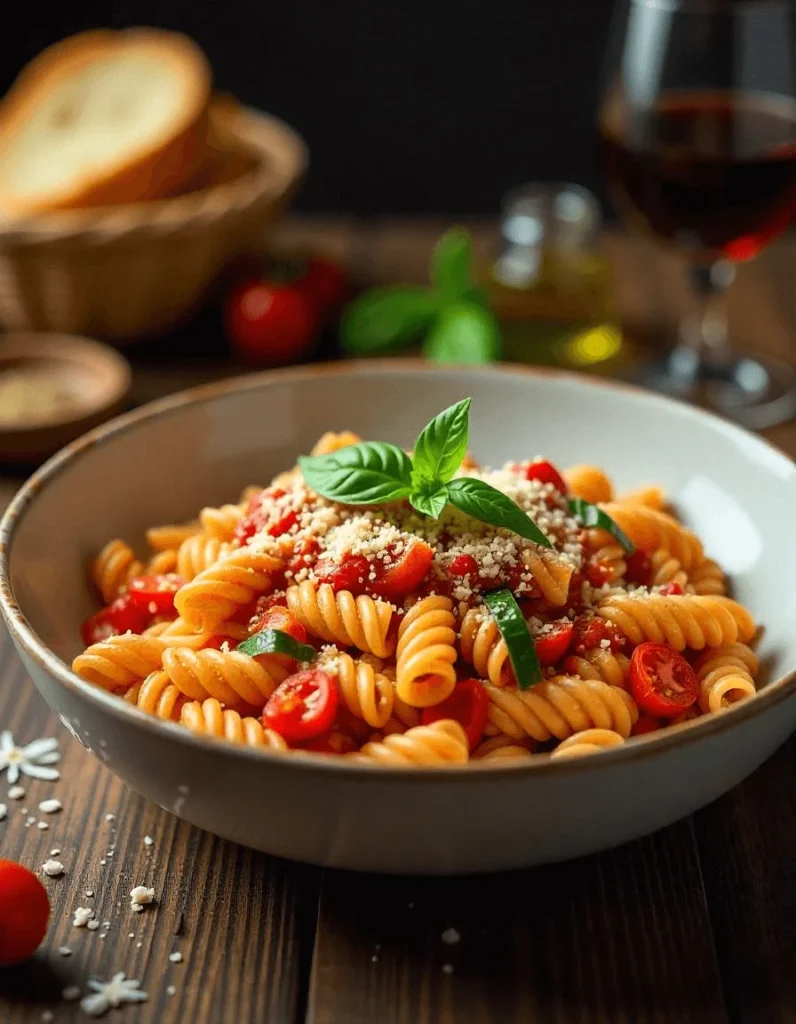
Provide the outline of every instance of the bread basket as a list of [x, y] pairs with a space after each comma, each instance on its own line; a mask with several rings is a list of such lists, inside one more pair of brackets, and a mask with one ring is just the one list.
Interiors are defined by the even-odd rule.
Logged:
[[235, 257], [262, 240], [269, 223], [285, 206], [307, 167], [307, 150], [299, 135], [277, 118], [249, 109], [241, 109], [227, 128], [254, 157], [252, 168], [234, 179], [163, 200], [112, 207], [57, 212], [20, 222], [0, 223], [0, 325], [9, 330], [54, 331], [98, 336], [122, 342], [160, 333], [192, 311], [223, 268]]

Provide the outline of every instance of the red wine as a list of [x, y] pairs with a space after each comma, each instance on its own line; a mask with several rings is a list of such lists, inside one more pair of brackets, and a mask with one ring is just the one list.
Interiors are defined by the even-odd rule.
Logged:
[[749, 259], [786, 228], [796, 214], [796, 101], [780, 96], [763, 94], [678, 92], [663, 96], [655, 108], [641, 113], [624, 112], [621, 124], [612, 124], [606, 115], [601, 126], [608, 181], [620, 210], [647, 230], [684, 248], [735, 259]]

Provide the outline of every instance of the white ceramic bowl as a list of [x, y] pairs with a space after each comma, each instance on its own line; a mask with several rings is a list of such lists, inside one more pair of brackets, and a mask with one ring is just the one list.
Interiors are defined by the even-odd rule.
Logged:
[[[660, 828], [704, 805], [741, 781], [773, 752], [796, 727], [796, 532], [791, 527], [796, 498], [796, 469], [789, 458], [733, 425], [662, 397], [578, 377], [506, 368], [440, 369], [397, 360], [310, 368], [246, 377], [163, 400], [112, 422], [72, 444], [43, 467], [18, 494], [0, 525], [0, 603], [18, 650], [41, 692], [71, 732], [128, 784], [166, 809], [211, 832], [277, 855], [343, 868], [428, 874], [496, 870], [564, 859], [606, 848]], [[324, 430], [350, 427], [365, 436], [409, 445], [431, 415], [467, 394], [473, 396], [471, 445], [478, 459], [492, 464], [542, 453], [559, 463], [595, 462], [608, 468], [622, 487], [659, 480], [674, 496], [682, 514], [733, 577], [737, 595], [766, 627], [761, 647], [768, 682], [760, 695], [730, 710], [584, 759], [439, 770], [373, 769], [317, 756], [280, 756], [196, 737], [180, 726], [159, 721], [75, 677], [67, 666], [80, 647], [77, 624], [94, 607], [85, 579], [86, 561], [111, 537], [139, 538], [147, 525], [190, 517], [202, 505], [221, 501], [289, 466]]]

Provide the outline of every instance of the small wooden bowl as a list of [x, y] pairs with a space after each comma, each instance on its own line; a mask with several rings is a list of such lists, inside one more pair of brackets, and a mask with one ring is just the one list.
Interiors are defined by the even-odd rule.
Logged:
[[97, 425], [118, 411], [130, 387], [131, 373], [129, 364], [118, 352], [99, 342], [78, 336], [19, 332], [0, 336], [0, 461], [29, 463], [41, 460], [92, 427]]

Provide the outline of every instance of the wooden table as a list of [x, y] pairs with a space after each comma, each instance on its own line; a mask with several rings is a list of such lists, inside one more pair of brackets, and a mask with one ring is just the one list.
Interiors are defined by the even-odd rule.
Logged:
[[[0, 855], [37, 867], [57, 848], [66, 875], [45, 881], [53, 903], [51, 928], [40, 954], [26, 967], [0, 973], [0, 1021], [9, 1024], [86, 1019], [76, 1004], [60, 1000], [61, 990], [124, 971], [150, 994], [149, 1002], [112, 1011], [112, 1019], [139, 1024], [493, 1024], [720, 1024], [763, 1024], [796, 1021], [796, 745], [791, 741], [746, 782], [705, 810], [647, 839], [578, 862], [497, 876], [434, 880], [361, 876], [288, 863], [224, 842], [187, 825], [127, 790], [61, 728], [36, 692], [4, 634], [0, 639], [0, 723], [22, 744], [41, 736], [58, 736], [63, 757], [60, 782], [24, 781], [25, 799], [9, 800], [3, 778], [0, 799], [10, 810], [0, 826]], [[289, 223], [279, 234], [284, 243], [316, 239], [364, 280], [419, 279], [437, 224], [314, 222]], [[793, 315], [796, 249], [792, 241], [778, 245], [756, 264], [742, 269], [731, 300], [732, 323], [741, 341], [785, 356], [796, 332]], [[628, 322], [656, 327], [670, 325], [686, 296], [674, 264], [640, 243], [610, 236], [605, 242], [616, 268], [620, 300]], [[170, 366], [141, 353], [136, 364], [136, 398], [144, 399], [232, 370], [217, 359], [186, 359]], [[133, 915], [127, 894], [137, 884], [154, 886], [157, 903]], [[94, 931], [72, 927], [71, 911], [90, 905], [102, 926]], [[796, 455], [796, 423], [767, 432], [772, 440]], [[61, 813], [43, 814], [37, 804], [54, 795], [64, 803]], [[7, 503], [20, 478], [0, 477], [0, 499]], [[460, 940], [448, 945], [441, 936], [452, 927]], [[489, 244], [490, 229], [478, 229], [479, 244]]]

